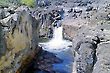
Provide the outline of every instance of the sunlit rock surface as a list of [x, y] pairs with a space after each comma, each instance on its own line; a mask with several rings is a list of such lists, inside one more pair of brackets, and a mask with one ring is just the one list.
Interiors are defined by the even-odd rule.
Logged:
[[[1, 56], [0, 61], [0, 73], [15, 73], [20, 66], [21, 66], [22, 62], [24, 62], [25, 59], [28, 58], [28, 57], [32, 52], [36, 54], [39, 51], [34, 49], [37, 49], [37, 44], [38, 34], [37, 27], [38, 29], [39, 20], [37, 20], [33, 17], [31, 16], [30, 12], [25, 10], [20, 10], [22, 11], [17, 11], [17, 12], [7, 17], [8, 18], [1, 19], [1, 23], [2, 27], [1, 25], [0, 27], [4, 28], [1, 30], [4, 31], [4, 37], [2, 34], [1, 37], [2, 35], [5, 39], [6, 46], [5, 46], [6, 48], [4, 49], [6, 49], [4, 54]], [[30, 59], [31, 61], [31, 55], [30, 58], [27, 62], [29, 62]], [[3, 48], [2, 46], [0, 49]], [[3, 42], [2, 40], [1, 42]]]
[[109, 62], [110, 58], [109, 54], [110, 52], [109, 51], [110, 43], [108, 42], [102, 42], [104, 43], [100, 43], [98, 46], [96, 54], [97, 56], [97, 61], [94, 67], [93, 73], [99, 73], [97, 72], [104, 73], [109, 73], [110, 71], [110, 63]]

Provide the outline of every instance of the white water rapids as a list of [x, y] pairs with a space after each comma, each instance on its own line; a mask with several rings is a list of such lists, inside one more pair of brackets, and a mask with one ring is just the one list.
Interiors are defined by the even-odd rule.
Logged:
[[68, 41], [69, 40], [65, 40], [63, 39], [63, 35], [62, 31], [63, 33], [63, 28], [61, 27], [55, 27], [53, 35], [53, 37], [49, 42], [43, 43], [38, 43], [42, 46], [43, 46], [45, 50], [52, 52], [54, 51], [55, 52], [62, 51], [69, 48], [68, 47], [68, 46], [72, 46], [72, 42]]

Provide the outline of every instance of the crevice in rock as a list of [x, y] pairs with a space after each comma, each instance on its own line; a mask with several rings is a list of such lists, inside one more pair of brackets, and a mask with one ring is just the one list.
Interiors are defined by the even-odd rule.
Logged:
[[94, 67], [94, 66], [97, 61], [96, 50], [99, 43], [101, 42], [99, 37], [97, 36], [96, 35], [97, 39], [98, 40], [94, 40], [94, 39], [92, 40], [96, 42], [96, 44], [92, 44], [94, 48], [93, 61], [92, 72]]
[[80, 55], [76, 57], [80, 57], [76, 59], [77, 64], [76, 67], [77, 65], [76, 69], [77, 67], [77, 72], [79, 73], [83, 73], [84, 70], [84, 73], [92, 73], [94, 66], [97, 61], [96, 51], [97, 47], [100, 42], [100, 40], [98, 36], [94, 36], [96, 37], [91, 40], [93, 41], [88, 40], [88, 39], [80, 41], [76, 44], [75, 51]]

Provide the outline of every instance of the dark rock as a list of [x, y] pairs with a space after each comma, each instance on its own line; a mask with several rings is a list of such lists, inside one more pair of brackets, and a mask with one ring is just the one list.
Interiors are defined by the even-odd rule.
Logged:
[[63, 10], [58, 10], [60, 11], [55, 10], [51, 10], [53, 11], [49, 13], [51, 17], [50, 18], [53, 24], [53, 21], [55, 23], [57, 21], [62, 19], [62, 16]]
[[78, 7], [79, 6], [87, 6], [87, 2], [83, 2], [79, 3]]
[[58, 8], [60, 9], [54, 9], [53, 11], [53, 8], [50, 12], [46, 13], [41, 13], [40, 17], [41, 19], [40, 23], [41, 25], [39, 31], [39, 36], [43, 38], [45, 37], [48, 38], [46, 37], [52, 38], [53, 36], [53, 27], [57, 26], [61, 26], [60, 25], [56, 23], [60, 20], [61, 20], [64, 12], [63, 8]]
[[81, 3], [83, 1], [81, 0], [74, 0], [75, 3]]
[[49, 0], [36, 0], [36, 5], [42, 7], [48, 6], [50, 4]]
[[0, 19], [3, 19], [5, 17], [5, 13], [4, 9], [0, 9]]
[[94, 8], [92, 6], [88, 6], [86, 10], [86, 11], [90, 11]]
[[107, 15], [107, 20], [110, 20], [110, 14]]
[[73, 11], [72, 7], [68, 12], [69, 13], [71, 13]]
[[66, 3], [68, 2], [64, 0], [63, 2], [62, 0], [62, 3]]
[[7, 11], [11, 14], [14, 14], [16, 12], [12, 10]]
[[75, 13], [71, 16], [74, 18], [77, 18], [77, 15]]
[[49, 28], [48, 35], [49, 38], [52, 38], [53, 36], [53, 29], [51, 28]]
[[82, 9], [78, 8], [75, 8], [74, 11], [76, 13], [82, 13]]

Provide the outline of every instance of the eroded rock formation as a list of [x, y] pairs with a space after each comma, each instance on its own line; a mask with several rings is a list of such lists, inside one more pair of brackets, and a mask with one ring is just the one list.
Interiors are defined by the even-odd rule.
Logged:
[[[37, 46], [38, 40], [37, 41], [38, 37], [38, 31], [39, 19], [37, 19], [31, 15], [30, 11], [28, 9], [24, 8], [23, 10], [21, 6], [21, 11], [20, 9], [19, 11], [20, 8], [18, 7], [19, 8], [14, 14], [10, 14], [9, 16], [5, 18], [1, 18], [1, 24], [3, 35], [0, 35], [5, 39], [5, 43], [6, 45], [4, 49], [5, 49], [5, 53], [3, 54], [2, 55], [0, 59], [0, 73], [15, 73], [20, 66], [21, 66], [22, 62], [24, 62], [24, 60], [28, 58], [27, 62], [29, 62], [34, 54], [34, 53], [36, 54], [39, 50]], [[30, 57], [30, 53], [32, 54]], [[1, 37], [0, 39], [3, 40]], [[2, 41], [1, 41], [2, 43], [4, 42]], [[2, 50], [1, 53], [3, 52]], [[2, 46], [1, 48], [3, 48]]]

